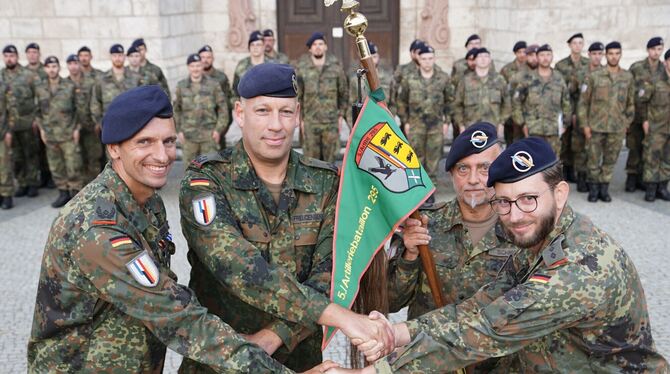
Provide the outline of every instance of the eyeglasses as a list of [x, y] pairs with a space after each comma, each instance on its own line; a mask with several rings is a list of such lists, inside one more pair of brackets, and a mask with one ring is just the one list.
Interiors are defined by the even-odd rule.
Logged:
[[538, 206], [537, 199], [546, 192], [553, 189], [549, 188], [537, 195], [525, 195], [518, 198], [514, 200], [502, 199], [494, 199], [489, 202], [493, 210], [499, 215], [506, 215], [510, 213], [513, 202], [521, 212], [527, 213], [531, 213], [535, 211]]

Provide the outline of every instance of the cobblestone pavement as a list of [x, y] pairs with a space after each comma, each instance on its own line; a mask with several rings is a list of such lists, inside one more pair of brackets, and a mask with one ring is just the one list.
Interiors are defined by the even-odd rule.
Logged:
[[[0, 373], [18, 373], [26, 371], [26, 345], [30, 330], [42, 252], [50, 225], [58, 212], [48, 205], [56, 198], [57, 190], [41, 190], [41, 195], [34, 199], [22, 198], [15, 200], [16, 207], [10, 211], [0, 211], [0, 271], [0, 294], [2, 298], [0, 305], [0, 367]], [[670, 357], [670, 271], [665, 265], [668, 245], [666, 235], [670, 226], [670, 203], [659, 201], [652, 204], [643, 201], [643, 192], [623, 193], [623, 163], [626, 155], [623, 151], [618, 163], [614, 180], [612, 184], [613, 202], [593, 204], [587, 203], [585, 194], [571, 193], [570, 204], [578, 211], [591, 217], [596, 224], [604, 229], [623, 245], [634, 261], [644, 284], [651, 317], [654, 338], [659, 349], [666, 357]], [[181, 283], [188, 283], [189, 267], [186, 257], [186, 244], [180, 232], [178, 206], [178, 184], [183, 168], [181, 163], [177, 163], [173, 168], [169, 184], [160, 192], [166, 204], [174, 238], [178, 249], [172, 263]], [[346, 340], [341, 338], [333, 341], [325, 353], [325, 357], [344, 363], [348, 356]], [[454, 195], [448, 177], [443, 173], [438, 181], [439, 191], [438, 200], [449, 199]], [[182, 358], [170, 350], [166, 364], [166, 373], [175, 373]], [[401, 320], [404, 316], [400, 314], [393, 317]]]

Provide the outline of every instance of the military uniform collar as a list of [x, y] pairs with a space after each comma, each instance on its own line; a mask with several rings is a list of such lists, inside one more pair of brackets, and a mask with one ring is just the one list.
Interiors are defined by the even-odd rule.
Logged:
[[539, 254], [538, 260], [542, 259], [546, 267], [551, 268], [564, 261], [567, 256], [563, 251], [565, 237], [565, 233], [572, 224], [575, 218], [574, 212], [570, 206], [566, 204], [557, 223], [552, 231], [548, 236], [546, 241], [548, 244], [543, 248]]
[[[471, 240], [467, 237], [467, 241], [470, 245], [468, 258], [471, 258], [479, 254], [497, 246], [501, 241], [505, 241], [506, 236], [499, 220], [497, 220], [493, 230], [489, 230], [476, 245], [472, 245]], [[448, 229], [449, 231], [458, 226], [465, 227], [463, 216], [456, 198], [454, 198], [445, 205], [444, 212], [445, 219], [448, 224]]]

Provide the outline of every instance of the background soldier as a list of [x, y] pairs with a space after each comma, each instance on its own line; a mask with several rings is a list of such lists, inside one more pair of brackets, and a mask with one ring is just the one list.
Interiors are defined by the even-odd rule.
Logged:
[[262, 34], [264, 47], [264, 51], [265, 57], [276, 62], [285, 64], [289, 64], [289, 59], [287, 55], [281, 52], [275, 50], [275, 38], [273, 30], [269, 29], [265, 29]]
[[[508, 90], [512, 96], [514, 91], [513, 92], [511, 81], [514, 76], [519, 72], [528, 69], [526, 49], [527, 51], [527, 45], [525, 41], [517, 41], [513, 47], [513, 51], [515, 58], [513, 61], [507, 64], [501, 69], [500, 73], [508, 83]], [[509, 144], [524, 137], [522, 129], [520, 125], [515, 125], [512, 116], [505, 121], [505, 140], [506, 144]]]
[[645, 84], [643, 97], [641, 101], [647, 103], [647, 115], [643, 127], [644, 132], [643, 151], [644, 160], [643, 164], [644, 170], [643, 179], [646, 186], [645, 200], [651, 202], [657, 197], [666, 201], [670, 201], [670, 193], [667, 188], [670, 177], [670, 48], [664, 55], [665, 66], [661, 78]]
[[389, 109], [392, 113], [396, 113], [397, 109], [396, 104], [397, 100], [398, 90], [402, 82], [403, 77], [409, 74], [410, 71], [418, 70], [419, 65], [418, 56], [418, 52], [421, 48], [424, 42], [416, 38], [410, 45], [409, 49], [410, 57], [410, 61], [402, 65], [398, 65], [393, 73], [393, 78], [390, 90], [388, 102]]
[[560, 153], [561, 145], [559, 136], [565, 131], [565, 124], [569, 121], [572, 112], [569, 94], [563, 77], [560, 72], [551, 68], [553, 53], [551, 47], [546, 44], [539, 48], [537, 53], [538, 61], [538, 69], [531, 71], [528, 79], [517, 85], [513, 98], [513, 117], [515, 122], [521, 124], [525, 136], [535, 136], [543, 138], [549, 143], [556, 154]]
[[[211, 46], [205, 45], [198, 52], [203, 68], [203, 74], [208, 78], [213, 79], [219, 83], [223, 93], [224, 99], [228, 105], [228, 113], [229, 121], [226, 125], [226, 129], [228, 129], [232, 121], [232, 116], [230, 111], [234, 104], [235, 99], [227, 75], [222, 71], [217, 69], [213, 66], [214, 62], [214, 55]], [[222, 133], [220, 137], [219, 146], [220, 150], [226, 148], [226, 142], [225, 137], [226, 133]]]
[[103, 71], [95, 68], [91, 65], [92, 55], [90, 48], [86, 46], [82, 46], [78, 51], [77, 56], [79, 60], [81, 67], [82, 73], [87, 76], [97, 79], [103, 75]]
[[648, 41], [647, 46], [648, 57], [632, 64], [630, 70], [635, 80], [635, 118], [626, 135], [626, 144], [629, 151], [626, 166], [627, 178], [625, 188], [626, 192], [634, 192], [636, 188], [645, 189], [645, 187], [638, 176], [642, 173], [643, 168], [642, 161], [642, 151], [643, 147], [642, 143], [644, 136], [642, 125], [646, 119], [647, 111], [647, 106], [641, 99], [645, 94], [644, 89], [645, 85], [649, 86], [662, 77], [663, 69], [660, 59], [663, 52], [664, 43], [662, 37], [653, 37]]
[[560, 158], [564, 167], [565, 176], [567, 181], [573, 183], [577, 181], [575, 177], [574, 166], [575, 151], [571, 148], [573, 135], [577, 126], [577, 106], [579, 98], [580, 88], [579, 76], [580, 72], [587, 68], [590, 60], [582, 55], [584, 44], [584, 39], [582, 33], [576, 33], [569, 38], [567, 42], [571, 52], [569, 56], [557, 62], [554, 68], [560, 72], [565, 80], [569, 93], [572, 112], [566, 114], [564, 121], [567, 125], [566, 130], [561, 137], [560, 154]]
[[[381, 64], [380, 63], [380, 57], [378, 53], [378, 48], [376, 44], [368, 41], [368, 46], [370, 50], [373, 61], [377, 69], [378, 77], [380, 81], [380, 86], [383, 90], [387, 103], [389, 96], [393, 77], [390, 71]], [[349, 95], [350, 103], [352, 104], [358, 101], [358, 78], [355, 71], [354, 71], [349, 80]], [[361, 102], [363, 102], [368, 95], [369, 88], [365, 74], [361, 78]], [[354, 119], [350, 117], [349, 126], [353, 127], [354, 123]]]
[[81, 171], [82, 186], [91, 181], [99, 174], [101, 161], [103, 154], [102, 146], [99, 134], [95, 132], [95, 123], [92, 116], [90, 107], [92, 90], [96, 82], [92, 75], [87, 75], [82, 72], [81, 68], [77, 55], [72, 54], [67, 57], [67, 66], [69, 73], [68, 79], [75, 85], [76, 109], [76, 113], [75, 117], [77, 122], [76, 126], [79, 130], [79, 146], [81, 154], [82, 166]]
[[306, 156], [323, 160], [327, 162], [335, 162], [340, 148], [339, 131], [343, 123], [349, 101], [348, 96], [348, 82], [342, 67], [335, 57], [327, 54], [328, 47], [323, 33], [316, 32], [311, 35], [306, 44], [309, 50], [309, 58], [303, 58], [298, 66], [298, 80], [301, 109], [301, 130], [303, 134], [303, 151]]
[[[467, 62], [467, 52], [466, 57], [455, 61], [452, 68], [452, 72], [451, 76], [454, 87], [458, 87], [457, 86], [464, 74], [470, 70], [469, 65]], [[466, 39], [465, 47], [468, 52], [472, 50], [481, 48], [482, 44], [481, 38], [476, 34], [472, 34]], [[492, 61], [490, 64], [492, 70], [495, 70], [495, 65]]]
[[10, 98], [7, 87], [1, 79], [0, 82], [0, 208], [7, 210], [13, 207], [14, 184], [11, 151], [12, 134], [11, 130], [13, 127], [14, 115], [10, 115], [8, 110], [10, 107], [7, 102]]
[[178, 82], [174, 107], [175, 119], [179, 140], [182, 145], [183, 158], [185, 166], [198, 155], [214, 152], [219, 150], [220, 137], [226, 132], [229, 121], [229, 113], [228, 106], [219, 83], [214, 79], [203, 76], [203, 67], [198, 54], [192, 54], [186, 59], [189, 72], [189, 77]]
[[239, 95], [237, 90], [237, 86], [242, 76], [252, 67], [256, 65], [268, 62], [274, 62], [274, 61], [266, 58], [264, 52], [263, 37], [261, 31], [253, 31], [249, 37], [248, 44], [249, 56], [239, 61], [235, 69], [232, 89], [234, 94], [233, 105], [236, 100], [239, 100]]
[[[442, 156], [444, 143], [444, 134], [451, 120], [451, 108], [454, 92], [448, 74], [434, 68], [435, 62], [435, 55], [434, 50], [431, 46], [424, 44], [419, 51], [419, 69], [411, 72], [403, 78], [398, 97], [398, 115], [404, 125], [409, 142], [412, 146], [429, 176], [434, 179], [437, 175], [438, 163]], [[427, 203], [435, 202], [432, 195]]]
[[596, 70], [587, 77], [579, 103], [579, 121], [583, 126], [588, 152], [589, 202], [595, 202], [599, 199], [605, 202], [611, 201], [608, 189], [627, 128], [631, 124], [634, 114], [634, 96], [635, 88], [632, 74], [619, 66], [619, 62], [621, 58], [621, 43], [614, 41], [605, 46], [607, 65], [605, 69]]
[[128, 68], [132, 71], [136, 73], [140, 76], [140, 85], [159, 85], [160, 83], [158, 78], [151, 69], [142, 68], [141, 63], [141, 55], [137, 48], [131, 45], [127, 52]]
[[[135, 47], [140, 54], [141, 66], [141, 70], [149, 70], [151, 76], [156, 77], [160, 85], [170, 98], [170, 92], [167, 80], [161, 68], [154, 64], [149, 61], [146, 57], [147, 47], [143, 38], [140, 38], [133, 41], [132, 46]], [[144, 71], [140, 71], [140, 75], [144, 75]]]
[[55, 208], [59, 208], [63, 206], [82, 189], [82, 163], [79, 145], [80, 135], [76, 114], [77, 103], [76, 88], [74, 83], [68, 79], [64, 79], [59, 76], [60, 67], [58, 59], [54, 56], [48, 56], [44, 63], [47, 74], [47, 94], [42, 109], [42, 119], [40, 127], [41, 137], [45, 144], [50, 168], [55, 184], [59, 191], [59, 197], [50, 205]]
[[113, 44], [110, 49], [110, 56], [112, 63], [112, 67], [99, 78], [92, 90], [91, 107], [91, 112], [96, 125], [96, 132], [100, 133], [102, 118], [108, 107], [114, 98], [120, 94], [130, 89], [140, 85], [141, 77], [127, 67], [124, 67], [125, 56], [123, 46], [119, 44]]
[[[26, 68], [38, 75], [41, 81], [45, 84], [47, 79], [47, 75], [44, 69], [44, 65], [41, 60], [40, 46], [34, 42], [27, 45], [25, 50], [27, 62]], [[41, 138], [36, 134], [39, 150], [38, 160], [39, 158], [40, 180], [39, 187], [45, 187], [54, 188], [55, 186], [51, 174], [47, 158], [46, 146]]]
[[18, 51], [14, 45], [7, 45], [3, 50], [3, 55], [5, 66], [2, 70], [2, 79], [6, 85], [8, 110], [17, 114], [12, 131], [12, 153], [14, 165], [14, 173], [19, 185], [14, 196], [19, 197], [25, 196], [32, 197], [38, 196], [38, 187], [40, 183], [39, 166], [39, 141], [37, 135], [39, 131], [40, 109], [37, 103], [39, 97], [44, 97], [42, 82], [37, 74], [18, 64]]
[[26, 67], [39, 76], [40, 80], [47, 80], [47, 75], [44, 69], [44, 64], [40, 61], [41, 56], [39, 44], [33, 42], [27, 45], [25, 49], [27, 63]]
[[456, 89], [453, 111], [454, 126], [459, 126], [460, 133], [475, 122], [488, 122], [496, 125], [502, 138], [504, 120], [510, 116], [511, 106], [506, 80], [500, 74], [495, 71], [491, 65], [491, 59], [489, 51], [485, 48], [479, 48], [474, 52], [476, 65], [474, 73], [465, 74]]

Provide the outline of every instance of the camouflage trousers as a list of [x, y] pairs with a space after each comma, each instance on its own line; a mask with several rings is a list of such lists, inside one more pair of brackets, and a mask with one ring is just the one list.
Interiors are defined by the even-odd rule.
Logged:
[[643, 146], [643, 181], [646, 183], [656, 183], [670, 180], [670, 133], [655, 133], [651, 132], [644, 137]]
[[214, 152], [219, 150], [219, 145], [212, 139], [207, 140], [203, 142], [195, 142], [185, 139], [185, 141], [182, 145], [182, 159], [184, 162], [184, 168], [188, 167], [189, 163], [199, 155]]
[[39, 141], [32, 129], [13, 131], [12, 146], [12, 152], [14, 160], [14, 174], [18, 181], [19, 187], [35, 186], [39, 186], [39, 173], [40, 169], [39, 158]]
[[575, 135], [575, 130], [574, 126], [568, 126], [565, 131], [560, 138], [560, 152], [559, 157], [564, 166], [572, 166], [574, 163], [574, 151], [572, 148], [572, 139]]
[[581, 173], [587, 173], [587, 162], [586, 141], [584, 136], [583, 129], [578, 126], [573, 129], [571, 143], [571, 147], [573, 159], [573, 165], [576, 172]]
[[81, 153], [79, 144], [75, 144], [74, 141], [54, 142], [47, 140], [46, 147], [46, 151], [50, 170], [56, 187], [60, 190], [81, 190], [83, 187], [82, 172], [82, 164]]
[[509, 145], [523, 138], [524, 138], [523, 128], [515, 123], [510, 117], [504, 124], [504, 138], [506, 144]]
[[608, 133], [592, 132], [592, 138], [586, 143], [587, 149], [587, 154], [588, 180], [592, 183], [609, 183], [613, 175], [613, 171], [621, 149], [623, 145], [624, 133]]
[[306, 156], [322, 160], [331, 163], [336, 161], [340, 148], [339, 131], [336, 123], [309, 123], [305, 120], [303, 136], [303, 152]]
[[12, 152], [11, 148], [6, 145], [3, 138], [0, 138], [0, 196], [8, 197], [13, 196], [14, 192], [13, 170], [12, 165]]
[[561, 151], [561, 137], [560, 139], [558, 135], [542, 135], [534, 134], [530, 133], [529, 136], [537, 137], [541, 138], [545, 140], [550, 144], [552, 149], [557, 156], [559, 156]]
[[423, 166], [430, 177], [434, 179], [437, 175], [438, 165], [443, 153], [444, 139], [443, 130], [441, 125], [428, 126], [421, 122], [411, 124], [409, 131], [408, 141], [419, 157]]
[[642, 173], [643, 167], [643, 162], [642, 158], [644, 133], [641, 122], [637, 120], [630, 125], [629, 130], [626, 135], [626, 145], [629, 150], [626, 165], [626, 174], [638, 174]]
[[81, 152], [82, 166], [82, 184], [85, 185], [94, 179], [101, 171], [101, 160], [103, 156], [103, 146], [99, 137], [93, 130], [86, 130], [82, 129], [80, 132], [80, 139], [79, 144]]

